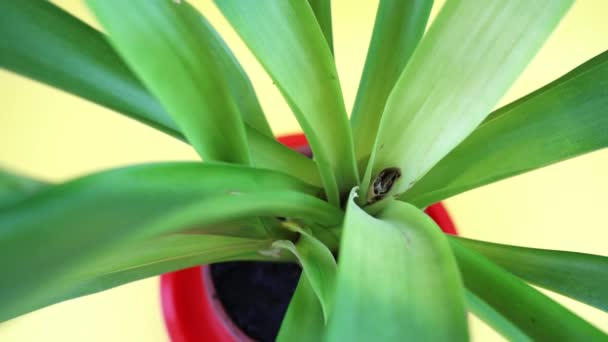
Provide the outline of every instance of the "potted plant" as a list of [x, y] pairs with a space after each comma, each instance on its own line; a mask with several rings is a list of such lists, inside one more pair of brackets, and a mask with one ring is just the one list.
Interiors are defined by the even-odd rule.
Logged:
[[[233, 262], [195, 267], [161, 275], [161, 294], [162, 306], [167, 329], [172, 341], [198, 341], [202, 340], [235, 341], [252, 339], [262, 341], [270, 341], [276, 338], [284, 316], [297, 285], [301, 273], [298, 266], [288, 263], [280, 263], [248, 261]], [[439, 226], [447, 234], [456, 234], [456, 229], [444, 206], [437, 202], [424, 210]], [[279, 137], [278, 141], [310, 157], [310, 150], [304, 135], [298, 134]]]
[[246, 74], [212, 26], [186, 1], [138, 1], [90, 0], [86, 2], [106, 30], [107, 37], [45, 1], [2, 1], [0, 66], [94, 101], [158, 129], [192, 145], [205, 162], [148, 164], [104, 171], [61, 184], [51, 184], [4, 172], [0, 197], [0, 321], [46, 306], [143, 278], [197, 265], [236, 260], [299, 263], [303, 269], [278, 334], [278, 340], [468, 340], [466, 311], [473, 312], [511, 340], [608, 340], [605, 334], [526, 283], [552, 290], [603, 310], [608, 309], [608, 259], [601, 256], [500, 245], [444, 235], [423, 209], [435, 202], [473, 188], [607, 146], [606, 52], [599, 55], [548, 85], [498, 110], [491, 111], [570, 7], [572, 0], [448, 1], [425, 34], [431, 1], [381, 1], [357, 99], [349, 123], [332, 55], [331, 17], [327, 1], [215, 1], [218, 7], [276, 83], [302, 127], [314, 156], [312, 160], [276, 142]]

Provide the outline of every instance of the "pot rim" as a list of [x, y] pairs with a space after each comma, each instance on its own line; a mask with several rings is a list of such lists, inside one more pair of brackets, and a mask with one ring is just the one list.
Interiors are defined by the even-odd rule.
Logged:
[[[161, 301], [164, 320], [171, 341], [178, 342], [210, 341], [227, 342], [253, 342], [232, 320], [226, 312], [216, 293], [208, 264], [181, 270], [161, 275]], [[425, 211], [438, 225], [447, 234], [457, 235], [457, 231], [454, 223], [446, 209], [440, 201], [427, 207]], [[297, 150], [308, 146], [305, 136], [301, 134], [283, 135], [276, 140], [293, 149]]]

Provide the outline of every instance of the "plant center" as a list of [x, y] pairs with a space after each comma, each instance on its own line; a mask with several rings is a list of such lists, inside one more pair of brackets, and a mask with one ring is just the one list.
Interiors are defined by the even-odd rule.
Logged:
[[372, 203], [382, 199], [388, 193], [389, 193], [393, 186], [396, 182], [401, 176], [401, 172], [399, 168], [391, 167], [383, 170], [376, 176], [370, 186], [368, 193], [368, 203]]

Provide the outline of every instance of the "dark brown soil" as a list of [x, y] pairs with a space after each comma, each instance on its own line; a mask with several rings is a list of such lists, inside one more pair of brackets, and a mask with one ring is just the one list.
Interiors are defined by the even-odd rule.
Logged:
[[275, 340], [289, 303], [297, 285], [301, 271], [300, 266], [296, 264], [259, 262], [230, 262], [211, 265], [211, 274], [219, 298], [227, 313], [238, 327], [253, 339], [262, 342]]

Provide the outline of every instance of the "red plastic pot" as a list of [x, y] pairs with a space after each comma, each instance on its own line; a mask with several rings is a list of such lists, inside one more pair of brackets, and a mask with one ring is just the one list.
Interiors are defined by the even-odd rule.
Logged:
[[[252, 341], [230, 320], [216, 294], [208, 266], [199, 266], [161, 275], [161, 297], [162, 307], [165, 323], [170, 337], [173, 342], [190, 342], [207, 341], [230, 342]], [[454, 224], [442, 203], [437, 203], [427, 207], [426, 212], [441, 228], [446, 234], [457, 234]], [[282, 143], [291, 148], [303, 152], [309, 148], [306, 139], [302, 134], [284, 136], [278, 139]]]

